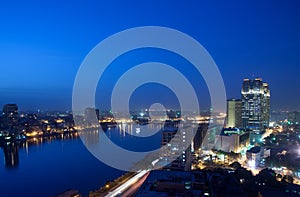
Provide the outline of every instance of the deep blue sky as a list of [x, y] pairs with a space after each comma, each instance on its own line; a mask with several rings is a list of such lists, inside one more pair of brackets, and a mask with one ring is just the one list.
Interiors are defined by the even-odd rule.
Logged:
[[21, 110], [35, 109], [52, 110], [62, 110], [71, 109], [71, 98], [73, 82], [81, 62], [90, 50], [103, 39], [122, 30], [138, 26], [152, 25], [172, 27], [186, 33], [198, 40], [208, 51], [214, 59], [220, 70], [224, 80], [228, 97], [240, 97], [241, 82], [244, 77], [259, 76], [270, 84], [272, 96], [271, 100], [272, 109], [300, 109], [299, 97], [300, 71], [300, 5], [299, 1], [205, 1], [139, 1], [64, 1], [47, 0], [43, 1], [5, 1], [0, 3], [0, 66], [1, 70], [0, 83], [0, 106], [6, 103], [17, 103]]

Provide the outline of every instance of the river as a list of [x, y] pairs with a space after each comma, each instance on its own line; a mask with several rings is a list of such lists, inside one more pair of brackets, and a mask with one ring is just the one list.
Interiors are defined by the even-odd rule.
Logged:
[[[48, 196], [53, 196], [69, 189], [74, 189], [79, 191], [83, 196], [87, 196], [89, 191], [95, 190], [104, 185], [107, 180], [112, 180], [124, 174], [124, 172], [110, 167], [101, 162], [92, 155], [86, 148], [78, 135], [74, 133], [58, 137], [42, 139], [41, 138], [31, 139], [31, 141], [9, 149], [0, 148], [0, 189], [2, 197], [27, 196], [37, 197]], [[141, 140], [137, 137], [133, 137], [122, 130], [118, 127], [105, 131], [108, 137], [118, 145], [130, 149], [150, 149], [159, 147], [161, 142], [161, 134], [157, 133], [153, 139], [147, 141]], [[155, 129], [159, 129], [160, 126], [156, 126]]]

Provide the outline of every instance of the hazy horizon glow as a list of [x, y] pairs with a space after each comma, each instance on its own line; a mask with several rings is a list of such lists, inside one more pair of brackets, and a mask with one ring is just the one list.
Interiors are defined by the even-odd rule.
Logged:
[[[115, 33], [132, 27], [153, 25], [174, 28], [187, 34], [194, 38], [204, 46], [213, 58], [219, 68], [224, 80], [228, 98], [240, 98], [243, 77], [260, 77], [270, 85], [271, 95], [271, 110], [300, 110], [299, 98], [300, 94], [298, 86], [300, 82], [299, 73], [300, 67], [300, 4], [297, 0], [275, 2], [271, 1], [257, 1], [246, 2], [232, 1], [228, 2], [218, 1], [209, 2], [203, 1], [193, 1], [189, 3], [182, 1], [151, 1], [147, 2], [134, 0], [129, 3], [114, 1], [75, 1], [55, 1], [25, 1], [2, 2], [0, 8], [0, 62], [1, 73], [0, 82], [0, 107], [7, 103], [17, 103], [20, 110], [70, 110], [72, 102], [72, 88], [77, 71], [84, 58], [92, 48], [102, 40]], [[164, 52], [147, 50], [145, 51], [136, 51], [121, 58], [114, 63], [125, 63], [130, 65], [148, 60], [163, 60], [168, 63], [173, 64], [179, 63], [184, 66], [185, 62], [174, 55]], [[197, 86], [203, 107], [209, 107], [209, 98], [207, 98], [207, 88], [202, 78], [191, 77], [196, 83], [199, 79]], [[117, 69], [112, 65], [111, 71], [115, 76], [107, 75], [107, 80], [119, 76], [122, 70]], [[149, 86], [138, 89], [135, 95], [143, 96], [143, 92], [151, 90]], [[96, 94], [110, 94], [104, 89], [100, 88]], [[193, 70], [189, 69], [185, 71], [187, 75], [194, 75]], [[99, 98], [97, 101], [100, 106], [101, 100], [106, 98]]]

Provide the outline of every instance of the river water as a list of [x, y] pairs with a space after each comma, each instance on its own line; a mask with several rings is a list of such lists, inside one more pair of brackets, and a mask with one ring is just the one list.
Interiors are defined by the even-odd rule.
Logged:
[[[46, 196], [53, 196], [69, 189], [75, 189], [85, 196], [92, 190], [95, 190], [104, 185], [107, 180], [112, 180], [124, 174], [124, 172], [110, 167], [101, 162], [90, 153], [83, 144], [80, 137], [76, 134], [70, 134], [57, 137], [53, 137], [45, 139], [31, 139], [31, 141], [8, 149], [1, 148], [0, 153], [0, 196], [4, 197], [23, 196], [41, 197]], [[106, 131], [107, 136], [115, 143], [125, 148], [132, 149], [147, 150], [159, 147], [161, 142], [161, 136], [160, 131], [149, 140], [141, 139], [127, 134], [133, 131], [127, 124], [124, 129], [130, 132], [127, 133], [118, 127], [111, 128]], [[160, 126], [149, 125], [149, 127], [159, 130]]]

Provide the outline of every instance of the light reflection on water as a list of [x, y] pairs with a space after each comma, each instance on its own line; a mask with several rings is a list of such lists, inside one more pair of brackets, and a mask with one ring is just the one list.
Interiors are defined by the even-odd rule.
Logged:
[[[51, 136], [46, 138], [32, 138], [26, 142], [6, 149], [2, 148], [0, 152], [0, 186], [1, 196], [52, 196], [68, 189], [76, 189], [86, 195], [89, 191], [98, 189], [100, 186], [104, 185], [107, 180], [112, 180], [123, 174], [124, 172], [114, 169], [102, 163], [90, 154], [82, 142], [77, 133], [59, 135], [55, 137]], [[113, 142], [128, 149], [151, 149], [161, 145], [161, 135], [158, 131], [154, 137], [156, 143], [153, 143], [153, 140], [149, 140], [129, 135], [136, 131], [137, 125], [125, 124], [114, 128], [110, 128], [105, 132]], [[145, 127], [159, 131], [163, 125], [154, 125], [150, 124]], [[91, 130], [92, 136], [97, 136], [98, 130]]]

